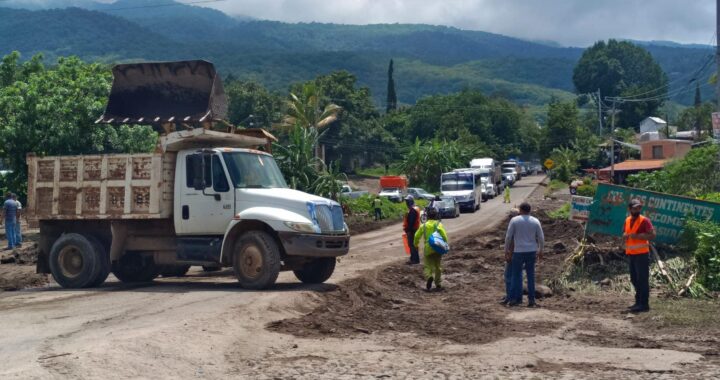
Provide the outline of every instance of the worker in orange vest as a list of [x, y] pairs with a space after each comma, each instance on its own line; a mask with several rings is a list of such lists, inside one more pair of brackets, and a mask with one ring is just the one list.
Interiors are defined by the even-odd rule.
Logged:
[[628, 207], [630, 215], [626, 219], [624, 225], [623, 236], [625, 247], [625, 251], [628, 258], [631, 281], [635, 290], [635, 304], [629, 307], [629, 311], [633, 313], [645, 312], [649, 311], [649, 270], [650, 262], [649, 258], [650, 248], [650, 241], [655, 239], [656, 233], [649, 219], [641, 215], [642, 203], [637, 199], [632, 199], [629, 203]]
[[413, 242], [413, 238], [420, 225], [420, 211], [419, 207], [415, 206], [414, 198], [410, 195], [408, 195], [405, 200], [408, 210], [404, 217], [403, 224], [403, 229], [407, 237], [410, 249], [410, 259], [407, 264], [411, 265], [420, 263], [418, 249]]

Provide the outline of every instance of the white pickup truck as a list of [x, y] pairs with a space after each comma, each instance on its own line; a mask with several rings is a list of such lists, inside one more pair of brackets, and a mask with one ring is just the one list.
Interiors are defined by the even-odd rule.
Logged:
[[[340, 205], [336, 202], [289, 188], [271, 154], [253, 148], [266, 145], [268, 141], [256, 133], [228, 133], [201, 127], [172, 130], [171, 116], [161, 115], [166, 132], [161, 136], [156, 153], [40, 157], [28, 154], [28, 210], [40, 229], [38, 273], [50, 273], [61, 286], [71, 288], [93, 287], [103, 283], [111, 271], [122, 282], [141, 282], [153, 280], [163, 268], [173, 268], [180, 274], [192, 265], [211, 267], [232, 267], [241, 286], [250, 289], [261, 289], [273, 286], [281, 270], [292, 270], [301, 282], [318, 283], [326, 281], [333, 273], [337, 257], [349, 251], [349, 234]], [[206, 64], [187, 67], [175, 62], [170, 76], [167, 63], [115, 66], [113, 90], [106, 114], [99, 122], [108, 122], [116, 117], [109, 115], [119, 76], [138, 71], [158, 74], [162, 80], [184, 75], [205, 77], [216, 80], [211, 63]], [[223, 90], [211, 86], [214, 98]], [[196, 121], [211, 113], [201, 110]], [[187, 116], [184, 121], [190, 124], [195, 116]]]

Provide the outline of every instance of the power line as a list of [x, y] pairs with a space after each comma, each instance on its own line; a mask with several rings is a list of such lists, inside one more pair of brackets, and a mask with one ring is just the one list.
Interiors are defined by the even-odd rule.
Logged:
[[[655, 92], [659, 91], [665, 88], [669, 88], [671, 85], [684, 79], [688, 75], [682, 75], [678, 77], [662, 86], [650, 90], [642, 93], [629, 95], [624, 98], [630, 98], [637, 97], [649, 94]], [[709, 59], [702, 64], [700, 69], [696, 70], [690, 81], [693, 81], [700, 72], [705, 69], [712, 60], [714, 58], [714, 54], [710, 54], [708, 57]], [[708, 45], [712, 46], [715, 42], [717, 38], [717, 33], [713, 33], [713, 34]]]

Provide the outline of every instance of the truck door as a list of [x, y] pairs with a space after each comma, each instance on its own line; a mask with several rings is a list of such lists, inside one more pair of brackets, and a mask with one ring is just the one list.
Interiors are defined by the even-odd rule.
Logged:
[[184, 176], [176, 176], [176, 180], [184, 178], [183, 183], [176, 183], [176, 193], [180, 198], [175, 207], [175, 222], [176, 230], [179, 235], [224, 235], [227, 227], [234, 214], [234, 192], [230, 187], [227, 175], [222, 160], [218, 154], [197, 152], [186, 155], [184, 162]]

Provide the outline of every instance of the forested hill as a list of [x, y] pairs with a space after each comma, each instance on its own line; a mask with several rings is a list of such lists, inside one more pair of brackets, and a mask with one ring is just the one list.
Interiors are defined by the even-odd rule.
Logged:
[[[570, 98], [572, 90], [572, 70], [583, 49], [552, 46], [479, 31], [468, 31], [442, 26], [393, 24], [359, 26], [315, 23], [295, 24], [234, 18], [216, 10], [192, 6], [148, 7], [144, 0], [123, 0], [110, 4], [101, 4], [86, 0], [52, 0], [44, 4], [57, 7], [75, 5], [83, 8], [33, 10], [0, 8], [0, 55], [17, 49], [25, 58], [42, 51], [51, 60], [58, 56], [77, 55], [84, 59], [111, 62], [141, 59], [164, 60], [203, 58], [215, 62], [222, 73], [257, 81], [272, 89], [285, 90], [290, 83], [308, 79], [334, 70], [345, 69], [356, 75], [361, 83], [370, 87], [378, 105], [382, 105], [385, 94], [387, 62], [395, 58], [395, 79], [400, 103], [413, 103], [424, 95], [453, 92], [466, 88], [477, 88], [488, 94], [502, 95], [522, 104], [539, 105], [547, 103], [551, 97]], [[646, 48], [655, 56], [671, 80], [670, 92], [675, 100], [688, 105], [692, 102], [692, 91], [674, 94], [713, 51], [706, 48], [647, 44]], [[10, 0], [3, 5], [25, 6], [39, 3], [26, 0]], [[706, 85], [704, 96], [709, 98], [712, 89]]]

